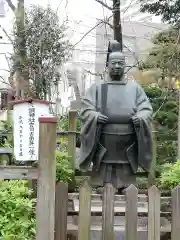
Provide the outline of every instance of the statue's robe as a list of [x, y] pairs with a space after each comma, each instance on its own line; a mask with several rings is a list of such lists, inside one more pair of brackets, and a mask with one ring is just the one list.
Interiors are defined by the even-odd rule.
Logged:
[[[93, 162], [92, 177], [92, 184], [96, 186], [103, 186], [107, 183], [112, 183], [117, 188], [125, 187], [131, 184], [135, 183], [138, 166], [142, 167], [145, 171], [149, 172], [152, 159], [152, 128], [151, 124], [152, 120], [152, 107], [144, 91], [137, 82], [124, 80], [124, 81], [93, 84], [88, 90], [86, 95], [82, 100], [82, 110], [80, 114], [82, 123], [81, 132], [81, 140], [80, 159], [79, 166], [82, 171], [87, 171]], [[107, 116], [108, 120], [107, 124], [98, 124], [98, 118], [99, 112]], [[141, 126], [136, 126], [136, 118], [138, 118]]]

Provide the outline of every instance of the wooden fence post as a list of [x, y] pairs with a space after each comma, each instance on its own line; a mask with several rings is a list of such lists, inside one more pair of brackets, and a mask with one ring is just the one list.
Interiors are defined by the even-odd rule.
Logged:
[[128, 240], [137, 240], [137, 219], [138, 199], [138, 192], [137, 188], [133, 185], [130, 185], [126, 190], [126, 207], [125, 218], [126, 222], [125, 227], [125, 239]]
[[157, 157], [156, 151], [157, 147], [156, 132], [158, 132], [154, 130], [154, 125], [153, 127], [153, 133], [152, 131], [153, 139], [153, 158], [151, 164], [150, 170], [148, 176], [148, 186], [147, 186], [148, 188], [154, 185], [155, 185], [156, 179], [156, 164], [157, 160], [156, 157], [157, 159], [156, 155]]
[[54, 240], [67, 240], [67, 222], [68, 204], [68, 185], [62, 182], [58, 182], [56, 186], [55, 205], [55, 236]]
[[79, 217], [78, 234], [78, 240], [88, 240], [92, 239], [90, 237], [91, 217], [91, 188], [86, 180], [80, 190], [79, 199], [80, 202], [79, 207]]
[[179, 186], [175, 188], [172, 193], [172, 227], [171, 236], [171, 240], [179, 240], [180, 238], [180, 186]]
[[104, 187], [103, 198], [102, 215], [102, 240], [113, 240], [114, 238], [114, 198], [115, 190], [112, 184], [108, 184]]
[[70, 156], [71, 160], [71, 166], [73, 170], [75, 170], [76, 158], [76, 119], [77, 111], [75, 110], [70, 110], [69, 113], [69, 120], [68, 133], [69, 131], [68, 136], [68, 155]]
[[37, 199], [36, 214], [36, 240], [54, 240], [54, 221], [55, 199], [55, 192], [56, 170], [55, 154], [56, 146], [56, 135], [57, 119], [52, 116], [43, 116], [39, 118], [40, 125], [39, 130], [39, 150], [38, 169], [39, 173], [38, 174]]
[[148, 199], [149, 197], [148, 206], [148, 240], [160, 240], [160, 193], [157, 187], [156, 186], [152, 186], [148, 191]]

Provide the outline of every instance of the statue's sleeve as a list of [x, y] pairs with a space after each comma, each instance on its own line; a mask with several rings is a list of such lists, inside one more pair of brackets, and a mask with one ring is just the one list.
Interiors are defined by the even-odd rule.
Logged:
[[137, 114], [136, 114], [138, 118], [142, 119], [143, 118], [145, 120], [150, 120], [151, 122], [152, 118], [152, 114], [153, 112], [151, 104], [148, 98], [147, 97], [147, 96], [142, 87], [138, 84], [137, 83], [136, 94], [136, 100]]
[[152, 115], [153, 111], [150, 102], [141, 86], [137, 85], [136, 105], [137, 109], [136, 115], [132, 119], [134, 123], [135, 118], [138, 118], [140, 122], [140, 126], [136, 126], [136, 124], [134, 124], [136, 132], [138, 145], [138, 163], [145, 171], [149, 172], [151, 165], [153, 154], [153, 149], [152, 128]]
[[92, 161], [93, 156], [96, 149], [95, 148], [97, 141], [96, 137], [97, 133], [97, 122], [99, 113], [98, 113], [96, 109], [97, 91], [97, 85], [93, 84], [88, 90], [85, 97], [83, 98], [82, 99], [82, 108], [80, 112], [81, 126], [81, 142], [80, 155], [79, 166], [81, 170], [88, 170], [89, 167]]

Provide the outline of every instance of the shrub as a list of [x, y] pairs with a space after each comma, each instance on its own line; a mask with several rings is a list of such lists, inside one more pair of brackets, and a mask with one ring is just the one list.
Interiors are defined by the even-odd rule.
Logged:
[[161, 88], [157, 87], [144, 86], [144, 89], [146, 93], [149, 98], [152, 105], [154, 114], [155, 114], [153, 124], [156, 131], [156, 135], [157, 157], [157, 165], [162, 165], [165, 163], [172, 163], [176, 161], [177, 151], [177, 136], [178, 114], [178, 101], [177, 92], [168, 90], [168, 92]]
[[62, 152], [67, 152], [68, 150], [68, 142], [67, 138], [60, 137], [57, 141], [57, 149]]
[[13, 136], [12, 134], [5, 136], [7, 133], [12, 133], [13, 129], [12, 131], [12, 124], [9, 120], [7, 121], [0, 121], [0, 133], [4, 135], [2, 136], [0, 136], [0, 147], [11, 148], [12, 148], [13, 144]]
[[164, 189], [170, 190], [174, 188], [178, 185], [180, 184], [180, 161], [175, 162], [177, 163], [170, 163], [164, 164], [162, 174], [161, 172], [160, 181], [160, 186]]
[[[68, 131], [68, 113], [67, 115], [63, 116], [58, 123], [58, 127], [57, 125], [58, 131]], [[76, 131], [79, 132], [80, 132], [81, 126], [79, 115], [77, 113], [76, 124]], [[77, 134], [76, 141], [76, 147], [80, 147], [80, 138]]]
[[61, 152], [57, 150], [56, 153], [56, 180], [62, 181], [66, 183], [71, 183], [73, 178], [73, 171], [70, 165], [70, 160], [67, 152]]
[[[68, 114], [66, 115], [64, 115], [60, 120], [58, 123], [58, 130], [63, 131], [68, 131]], [[79, 115], [77, 115], [76, 124], [76, 131], [80, 131], [80, 122]]]
[[[35, 210], [33, 206], [34, 201], [31, 197], [31, 192], [28, 188], [27, 181], [11, 181], [0, 181], [0, 239], [7, 240], [35, 240]], [[70, 166], [69, 158], [67, 152], [56, 151], [56, 179], [62, 181], [66, 183], [71, 183], [73, 175], [73, 172]]]
[[31, 192], [27, 186], [27, 181], [11, 181], [0, 181], [0, 237], [4, 240], [35, 240], [35, 219], [33, 205], [34, 200], [30, 199]]

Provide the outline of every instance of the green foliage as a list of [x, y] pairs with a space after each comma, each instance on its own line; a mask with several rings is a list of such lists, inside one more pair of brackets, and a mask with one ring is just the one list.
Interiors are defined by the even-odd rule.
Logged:
[[[68, 115], [69, 114], [65, 115], [59, 120], [58, 126], [58, 130], [61, 131], [68, 131]], [[79, 133], [81, 125], [80, 124], [80, 120], [78, 116], [77, 115], [76, 126], [76, 131], [78, 131]]]
[[[64, 116], [60, 119], [60, 120], [58, 124], [58, 131], [68, 131], [68, 114]], [[81, 127], [81, 123], [79, 117], [80, 116], [77, 116], [76, 123], [76, 131], [79, 132], [80, 132]], [[79, 147], [80, 147], [80, 139], [78, 135], [76, 138], [76, 146]]]
[[164, 189], [172, 190], [174, 188], [180, 184], [180, 161], [177, 161], [177, 162], [173, 164], [171, 163], [166, 164], [163, 166], [163, 170], [160, 177], [160, 186]]
[[141, 4], [141, 11], [144, 12], [148, 12], [157, 16], [162, 16], [162, 20], [169, 23], [179, 25], [180, 21], [179, 17], [180, 13], [180, 0], [175, 0], [170, 2], [169, 0], [161, 0], [153, 1], [149, 0], [143, 1], [145, 0], [140, 0]]
[[178, 29], [174, 27], [170, 27], [170, 28], [157, 34], [152, 40], [154, 45], [147, 56], [145, 61], [140, 64], [139, 67], [140, 70], [153, 68], [154, 69], [160, 69], [164, 76], [174, 76], [179, 77], [180, 71], [179, 72], [180, 66], [180, 47], [177, 41], [178, 41], [179, 37], [179, 31]]
[[[13, 138], [12, 131], [13, 133], [12, 126], [12, 122], [10, 121], [0, 121], [0, 134], [4, 134], [5, 135], [4, 136], [0, 136], [0, 147], [12, 148], [13, 144]], [[10, 134], [9, 136], [8, 134], [9, 132]], [[7, 133], [7, 136], [5, 136], [6, 135]]]
[[65, 152], [56, 151], [56, 180], [58, 181], [62, 181], [66, 183], [71, 183], [73, 175], [73, 171], [70, 165], [70, 160], [68, 156], [68, 154], [69, 153]]
[[32, 199], [30, 199], [31, 192], [28, 189], [26, 181], [16, 181], [0, 181], [0, 236], [4, 240], [35, 240], [35, 220], [33, 204], [34, 203]]
[[[9, 119], [6, 121], [0, 121], [0, 147], [5, 148], [11, 148], [12, 150], [13, 146], [13, 142], [12, 127], [12, 123]], [[1, 154], [0, 159], [0, 164], [8, 164], [9, 162], [9, 158], [7, 154]], [[12, 158], [14, 154], [12, 152]]]
[[57, 149], [61, 152], [67, 152], [68, 150], [68, 140], [69, 139], [65, 138], [62, 137], [58, 139], [57, 142]]
[[16, 71], [19, 67], [19, 58], [21, 58], [21, 52], [19, 52], [19, 36], [23, 34], [20, 33], [23, 32], [25, 44], [25, 56], [22, 62], [23, 62], [23, 69], [20, 70], [26, 72], [26, 80], [29, 79], [29, 83], [32, 95], [38, 99], [42, 99], [46, 98], [47, 93], [51, 96], [51, 89], [54, 85], [59, 80], [60, 76], [57, 70], [70, 56], [70, 47], [71, 47], [66, 35], [67, 31], [67, 24], [65, 23], [61, 24], [57, 12], [51, 9], [50, 6], [44, 7], [36, 5], [32, 5], [25, 14], [25, 29], [19, 28], [16, 21], [14, 28], [14, 55], [12, 58], [12, 71]]
[[[2, 237], [3, 240], [35, 240], [35, 210], [33, 206], [35, 201], [31, 197], [31, 192], [28, 188], [27, 181], [16, 181], [0, 181], [0, 238]], [[56, 181], [62, 181], [69, 184], [72, 182], [73, 172], [70, 167], [70, 164], [68, 154], [56, 150]]]
[[177, 136], [178, 114], [178, 102], [176, 94], [176, 92], [172, 91], [164, 92], [161, 88], [155, 87], [144, 87], [144, 89], [152, 104], [153, 110], [155, 115], [154, 118], [154, 127], [157, 132], [156, 131], [156, 135], [157, 143], [156, 141], [157, 153], [157, 165], [161, 165], [165, 163], [170, 162], [170, 163], [176, 161], [177, 151]]

